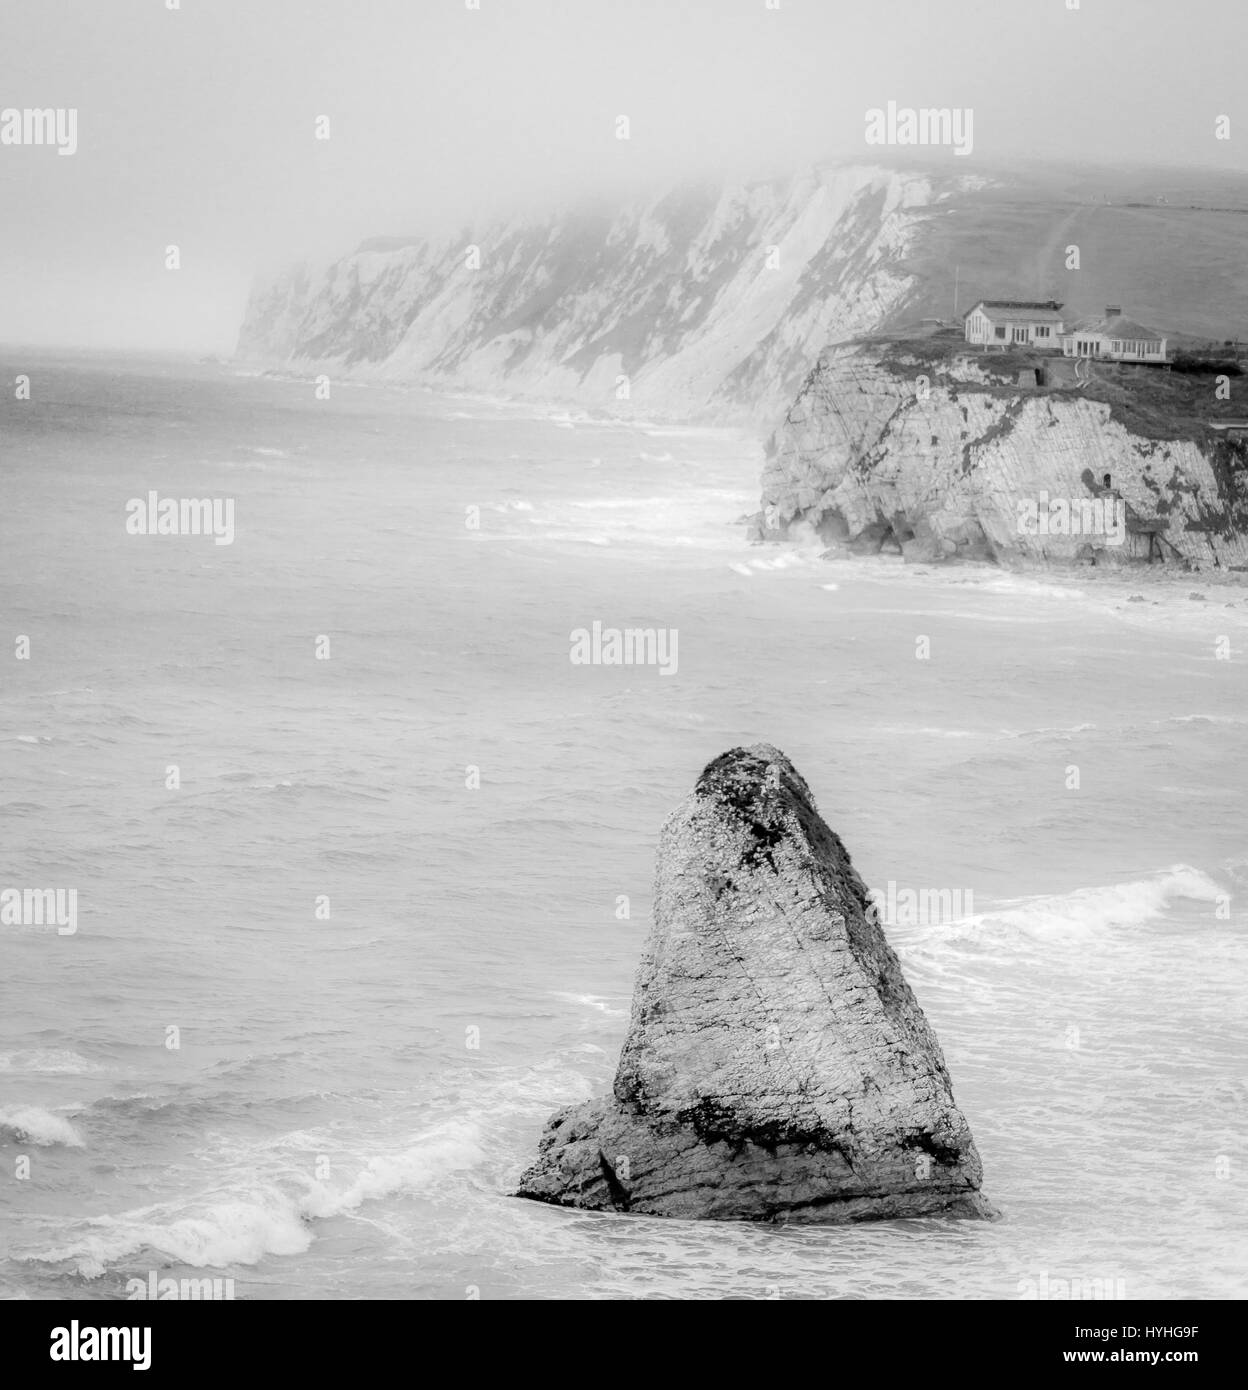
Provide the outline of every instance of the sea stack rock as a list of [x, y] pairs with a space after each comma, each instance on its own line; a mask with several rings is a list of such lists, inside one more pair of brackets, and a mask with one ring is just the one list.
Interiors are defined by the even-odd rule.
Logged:
[[906, 981], [843, 844], [821, 819], [805, 782], [779, 749], [760, 744], [731, 750], [707, 765], [693, 791], [663, 826], [658, 854], [654, 926], [636, 980], [630, 1025], [610, 1097], [559, 1111], [548, 1121], [536, 1161], [520, 1180], [520, 1196], [578, 1208], [690, 1218], [839, 1222], [939, 1214], [994, 1216], [980, 1192], [981, 1166], [967, 1123], [955, 1104], [941, 1049]]

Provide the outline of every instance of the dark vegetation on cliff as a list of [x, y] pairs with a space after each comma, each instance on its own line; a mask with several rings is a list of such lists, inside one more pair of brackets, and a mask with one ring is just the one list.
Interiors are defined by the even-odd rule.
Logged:
[[[966, 342], [961, 328], [920, 326], [855, 339], [856, 344], [876, 351], [879, 366], [912, 385], [919, 375], [928, 375], [932, 386], [946, 386], [957, 393], [978, 391], [1004, 397], [1031, 395], [1081, 396], [1108, 404], [1113, 418], [1141, 438], [1163, 441], [1192, 440], [1208, 451], [1221, 437], [1209, 424], [1248, 419], [1248, 381], [1238, 359], [1188, 355], [1187, 362], [1200, 365], [1190, 370], [1089, 360], [1085, 384], [1075, 380], [1075, 360], [1050, 352], [1015, 348], [987, 351]], [[1229, 399], [1218, 399], [1217, 374], [1229, 376]], [[972, 371], [990, 378], [986, 383], [967, 378]], [[1030, 384], [1029, 372], [1037, 373], [1037, 384]]]

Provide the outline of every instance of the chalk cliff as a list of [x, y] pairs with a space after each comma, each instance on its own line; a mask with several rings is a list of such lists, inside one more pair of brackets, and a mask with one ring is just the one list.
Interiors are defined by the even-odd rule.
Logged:
[[[770, 439], [756, 539], [812, 533], [867, 550], [896, 543], [912, 558], [982, 557], [1020, 564], [1095, 560], [1108, 564], [1154, 556], [1198, 568], [1248, 563], [1248, 452], [1206, 428], [1209, 416], [1248, 418], [1248, 374], [1225, 399], [1176, 389], [1164, 372], [1132, 381], [1056, 379], [1031, 388], [1004, 374], [1003, 360], [960, 362], [948, 340], [935, 355], [878, 340], [927, 332], [981, 294], [1062, 298], [1069, 321], [1124, 299], [1141, 320], [1191, 338], [1224, 343], [1248, 314], [1248, 280], [1236, 276], [1248, 190], [1243, 177], [1205, 173], [1166, 182], [1158, 172], [1053, 169], [969, 175], [932, 163], [920, 170], [832, 164], [771, 182], [681, 189], [638, 205], [587, 207], [469, 227], [444, 238], [370, 240], [322, 271], [299, 265], [253, 290], [239, 338], [238, 358], [271, 369], [561, 402], [615, 416], [743, 423]], [[1128, 524], [1121, 539], [1020, 525], [1020, 509], [1052, 502], [1121, 501]], [[1173, 270], [1184, 263], [1208, 267], [1197, 283]], [[1069, 270], [1065, 260], [1070, 242], [1082, 248], [1082, 268]]]
[[839, 1222], [940, 1213], [988, 1217], [994, 1211], [979, 1193], [981, 1165], [966, 1122], [954, 1101], [941, 1050], [871, 909], [868, 893], [840, 840], [820, 818], [806, 783], [779, 749], [761, 744], [729, 751], [707, 766], [692, 793], [663, 826], [658, 854], [654, 926], [637, 977], [630, 1025], [610, 1097], [554, 1114], [542, 1138], [538, 1159], [521, 1179], [520, 1196], [567, 1206], [690, 1218]]
[[914, 283], [904, 261], [920, 223], [954, 193], [985, 181], [964, 176], [905, 173], [870, 167], [827, 165], [789, 179], [746, 185], [684, 189], [636, 206], [568, 211], [468, 229], [440, 240], [370, 241], [320, 273], [301, 265], [254, 289], [240, 334], [238, 356], [269, 367], [572, 402], [622, 415], [771, 419], [787, 406], [825, 343], [874, 328], [898, 306]]
[[[821, 356], [768, 445], [756, 537], [815, 533], [830, 544], [869, 552], [896, 545], [911, 559], [982, 558], [1013, 564], [1089, 561], [1108, 564], [1149, 558], [1149, 526], [1161, 524], [1152, 543], [1156, 558], [1202, 569], [1248, 565], [1248, 457], [1241, 446], [1193, 423], [1166, 425], [1166, 405], [1183, 390], [1210, 416], [1215, 410], [1211, 380], [1185, 386], [1181, 377], [1150, 369], [1099, 368], [1086, 386], [1076, 382], [1072, 363], [1046, 358], [1047, 386], [1019, 386], [992, 356], [962, 351], [956, 335], [913, 341], [882, 340], [834, 345]], [[1048, 513], [1056, 501], [1121, 500], [1125, 534], [1073, 532], [1054, 517], [1046, 535], [1028, 515], [1033, 505]]]

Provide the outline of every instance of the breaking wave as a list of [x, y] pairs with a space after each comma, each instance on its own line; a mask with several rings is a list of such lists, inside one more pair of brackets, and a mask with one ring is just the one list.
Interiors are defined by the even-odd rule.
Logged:
[[83, 1139], [67, 1120], [48, 1111], [34, 1106], [18, 1106], [0, 1109], [0, 1133], [10, 1133], [20, 1141], [43, 1147], [58, 1145], [68, 1147], [83, 1147]]
[[1164, 916], [1171, 905], [1182, 899], [1211, 902], [1225, 891], [1215, 880], [1192, 866], [1177, 864], [1143, 879], [1105, 886], [1080, 889], [1063, 895], [1045, 895], [1005, 901], [986, 913], [969, 916], [950, 925], [929, 927], [924, 930], [949, 938], [977, 940], [987, 937], [1020, 937], [1036, 941], [1094, 938], [1109, 929], [1140, 926]]
[[[403, 1193], [425, 1191], [445, 1176], [468, 1169], [484, 1159], [474, 1125], [453, 1121], [428, 1132], [410, 1147], [397, 1153], [371, 1158], [350, 1182], [339, 1188], [292, 1170], [266, 1179], [245, 1178], [234, 1188], [224, 1184], [192, 1197], [70, 1223], [70, 1238], [32, 1259], [43, 1264], [70, 1264], [81, 1277], [97, 1278], [113, 1266], [146, 1252], [171, 1261], [209, 1268], [256, 1264], [268, 1256], [290, 1256], [305, 1253], [314, 1241], [313, 1221], [351, 1213], [367, 1202]], [[239, 1156], [236, 1173], [254, 1173], [260, 1155], [254, 1151]]]

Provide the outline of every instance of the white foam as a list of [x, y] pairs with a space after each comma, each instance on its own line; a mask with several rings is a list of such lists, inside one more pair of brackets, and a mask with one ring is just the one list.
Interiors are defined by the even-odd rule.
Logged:
[[354, 1180], [342, 1190], [315, 1181], [300, 1203], [300, 1212], [307, 1217], [325, 1218], [356, 1210], [362, 1203], [407, 1191], [419, 1191], [446, 1174], [471, 1168], [483, 1161], [484, 1155], [478, 1142], [478, 1130], [470, 1122], [449, 1122], [426, 1134], [412, 1147], [398, 1154], [372, 1158]]
[[975, 587], [983, 591], [1068, 600], [1083, 600], [1087, 598], [1087, 592], [1078, 588], [1057, 583], [1050, 583], [1013, 574], [995, 574], [994, 576], [976, 583]]
[[59, 1145], [70, 1147], [83, 1147], [83, 1140], [70, 1123], [61, 1117], [35, 1106], [20, 1106], [0, 1109], [0, 1132], [9, 1131], [21, 1141], [44, 1147]]
[[198, 1267], [221, 1267], [237, 1264], [254, 1265], [267, 1255], [291, 1255], [306, 1252], [313, 1239], [294, 1202], [275, 1188], [259, 1188], [241, 1197], [193, 1200], [180, 1205], [162, 1204], [113, 1216], [95, 1217], [84, 1223], [87, 1233], [65, 1245], [35, 1258], [46, 1263], [73, 1262], [82, 1277], [99, 1277], [108, 1267], [144, 1251], [152, 1251], [170, 1260]]
[[1210, 902], [1225, 891], [1210, 876], [1191, 866], [1179, 864], [1146, 878], [1107, 886], [1081, 889], [1067, 894], [1007, 900], [989, 912], [968, 917], [950, 925], [927, 928], [932, 933], [966, 939], [977, 939], [995, 935], [1020, 936], [1034, 940], [1090, 939], [1102, 936], [1108, 928], [1139, 927], [1164, 915], [1171, 902], [1184, 899]]
[[757, 573], [782, 571], [800, 566], [808, 566], [818, 562], [819, 556], [812, 551], [799, 549], [789, 549], [780, 551], [770, 558], [759, 558], [731, 564], [730, 568], [737, 572], [750, 577]]
[[11, 1072], [53, 1074], [94, 1074], [104, 1069], [73, 1051], [53, 1049], [28, 1049], [0, 1053], [0, 1072]]
[[628, 1015], [628, 1010], [615, 1007], [603, 996], [591, 994], [581, 994], [565, 992], [555, 992], [554, 997], [567, 1002], [593, 1009], [612, 1017], [624, 1017]]
[[[270, 1256], [292, 1256], [307, 1252], [316, 1237], [312, 1221], [354, 1212], [364, 1203], [402, 1193], [429, 1190], [441, 1179], [477, 1165], [485, 1159], [475, 1123], [450, 1120], [423, 1133], [409, 1148], [367, 1159], [354, 1178], [341, 1188], [310, 1178], [305, 1171], [307, 1153], [332, 1147], [327, 1135], [298, 1132], [228, 1150], [227, 1176], [221, 1185], [189, 1197], [71, 1223], [70, 1238], [34, 1258], [43, 1263], [71, 1262], [83, 1277], [92, 1278], [144, 1251], [196, 1267], [251, 1266]], [[298, 1155], [297, 1164], [289, 1161], [292, 1148]]]
[[1070, 726], [1047, 726], [1015, 732], [1011, 731], [1002, 731], [1006, 736], [1019, 738], [1051, 734], [1075, 734], [1089, 731], [1095, 729], [1097, 724], [1084, 722]]

